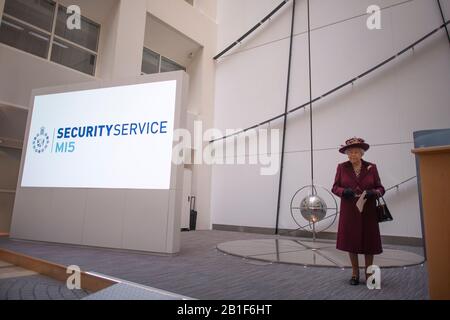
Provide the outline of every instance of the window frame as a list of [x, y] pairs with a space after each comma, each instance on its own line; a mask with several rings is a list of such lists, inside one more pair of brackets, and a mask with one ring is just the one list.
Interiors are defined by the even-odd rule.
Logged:
[[29, 30], [29, 34], [33, 33], [32, 35], [39, 38], [46, 36], [47, 46], [45, 51], [41, 56], [35, 52], [31, 52], [24, 49], [4, 42], [0, 42], [0, 44], [7, 46], [20, 51], [34, 56], [38, 58], [46, 60], [48, 55], [48, 53], [50, 46], [50, 34], [47, 32], [43, 33], [43, 29], [37, 28], [29, 24], [23, 22], [19, 19], [13, 19], [8, 15], [2, 16], [1, 24], [8, 26], [15, 29], [19, 29], [20, 31], [24, 31], [25, 29]]
[[[143, 47], [143, 52], [146, 50], [158, 55], [158, 72], [152, 74], [159, 74], [163, 72], [161, 72], [161, 68], [162, 60], [163, 58], [167, 60], [181, 68], [179, 71], [181, 70], [185, 72], [187, 72], [187, 68], [183, 66], [178, 63], [167, 57], [162, 55], [156, 51], [146, 46]], [[144, 60], [142, 58], [141, 71], [141, 75], [145, 75], [148, 74], [142, 71], [143, 65]]]
[[[13, 16], [5, 12], [3, 12], [2, 16], [42, 33], [46, 34], [49, 38], [49, 45], [47, 54], [46, 58], [41, 57], [34, 54], [12, 46], [2, 43], [1, 44], [8, 46], [27, 53], [39, 58], [56, 64], [79, 72], [83, 74], [88, 75], [95, 77], [97, 72], [97, 68], [99, 55], [100, 40], [100, 36], [102, 28], [101, 24], [83, 15], [81, 17], [98, 26], [99, 30], [97, 37], [97, 51], [94, 51], [88, 48], [78, 44], [56, 34], [56, 25], [58, 14], [59, 6], [63, 7], [67, 9], [59, 0], [52, 0], [55, 4], [55, 11], [53, 15], [52, 27], [50, 32], [46, 30], [27, 22]], [[84, 72], [51, 60], [54, 42], [58, 40], [69, 44], [77, 48], [90, 54], [95, 56], [95, 60], [93, 68], [93, 74], [86, 73]]]

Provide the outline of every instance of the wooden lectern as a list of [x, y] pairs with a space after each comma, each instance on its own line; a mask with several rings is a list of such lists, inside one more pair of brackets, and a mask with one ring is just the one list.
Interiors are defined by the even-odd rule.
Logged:
[[423, 217], [425, 232], [425, 242], [427, 253], [430, 298], [434, 300], [450, 299], [450, 145], [446, 146], [419, 148], [411, 151], [419, 157], [420, 185], [422, 195], [423, 213]]

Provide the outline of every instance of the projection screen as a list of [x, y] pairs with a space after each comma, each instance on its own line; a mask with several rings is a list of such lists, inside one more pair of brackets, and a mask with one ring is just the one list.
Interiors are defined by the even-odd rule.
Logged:
[[176, 81], [165, 81], [44, 95], [35, 96], [21, 187], [140, 189], [169, 189], [176, 94]]

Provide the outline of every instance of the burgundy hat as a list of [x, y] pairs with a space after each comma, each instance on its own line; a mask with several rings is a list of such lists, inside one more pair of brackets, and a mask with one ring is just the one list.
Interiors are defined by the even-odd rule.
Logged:
[[345, 154], [345, 151], [350, 148], [360, 148], [366, 151], [370, 148], [369, 144], [365, 143], [365, 139], [355, 137], [350, 139], [345, 142], [345, 145], [342, 145], [340, 149], [339, 148], [339, 152]]

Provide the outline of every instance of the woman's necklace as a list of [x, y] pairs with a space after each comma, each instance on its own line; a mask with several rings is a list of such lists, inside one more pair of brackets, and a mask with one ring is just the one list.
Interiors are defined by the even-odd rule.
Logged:
[[360, 164], [357, 166], [353, 166], [354, 171], [356, 176], [359, 177], [361, 171], [362, 165]]

